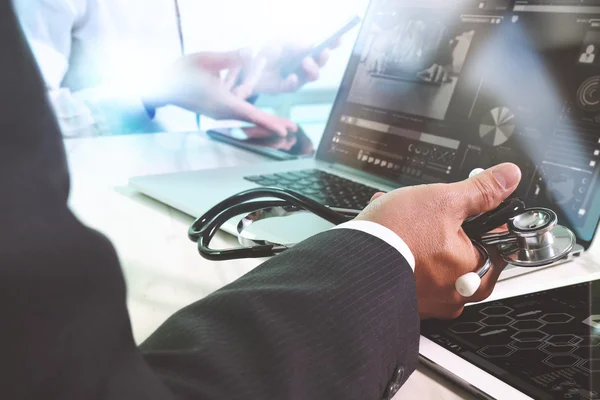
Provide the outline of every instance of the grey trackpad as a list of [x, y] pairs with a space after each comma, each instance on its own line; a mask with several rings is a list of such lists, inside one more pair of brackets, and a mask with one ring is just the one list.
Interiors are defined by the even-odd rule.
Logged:
[[302, 241], [318, 233], [331, 229], [334, 225], [310, 213], [301, 213], [285, 217], [266, 219], [252, 224], [245, 232], [245, 236], [254, 239], [266, 240], [277, 243], [288, 244], [294, 244]]

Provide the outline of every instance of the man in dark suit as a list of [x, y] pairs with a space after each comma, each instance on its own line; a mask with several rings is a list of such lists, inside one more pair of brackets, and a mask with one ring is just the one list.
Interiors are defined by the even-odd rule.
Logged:
[[377, 196], [362, 215], [350, 224], [318, 235], [266, 263], [244, 277], [174, 315], [138, 348], [134, 342], [126, 307], [124, 279], [113, 247], [102, 235], [83, 226], [67, 208], [69, 180], [61, 136], [45, 96], [42, 80], [18, 27], [9, 0], [0, 0], [0, 77], [2, 81], [0, 121], [0, 312], [2, 316], [0, 373], [0, 399], [147, 399], [390, 399], [418, 364], [419, 317], [454, 318], [468, 301], [480, 301], [490, 294], [503, 266], [496, 265], [473, 298], [464, 299], [455, 292], [453, 284], [458, 276], [476, 269], [480, 258], [459, 225], [466, 216], [494, 208], [513, 191], [521, 177], [517, 167], [505, 164], [458, 184], [415, 187]]

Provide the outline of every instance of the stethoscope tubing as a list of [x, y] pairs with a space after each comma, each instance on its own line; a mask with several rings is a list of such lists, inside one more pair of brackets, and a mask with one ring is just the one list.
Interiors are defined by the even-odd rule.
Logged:
[[[276, 255], [286, 250], [288, 246], [274, 245], [268, 245], [222, 250], [210, 249], [210, 243], [216, 233], [224, 223], [239, 215], [251, 213], [266, 208], [281, 207], [291, 209], [304, 210], [312, 213], [335, 225], [339, 225], [348, 221], [349, 217], [338, 212], [301, 194], [285, 189], [265, 187], [248, 190], [235, 195], [217, 204], [201, 217], [194, 221], [188, 232], [189, 238], [198, 244], [198, 250], [202, 257], [212, 261], [218, 261], [248, 258], [264, 258]], [[275, 198], [279, 200], [254, 201], [261, 198]]]
[[[270, 209], [285, 214], [300, 212], [310, 212], [337, 226], [356, 216], [357, 210], [348, 210], [332, 209], [304, 195], [285, 189], [273, 187], [262, 187], [248, 190], [227, 198], [213, 207], [193, 223], [188, 232], [189, 239], [197, 243], [199, 253], [203, 258], [213, 261], [219, 261], [250, 258], [268, 258], [282, 253], [293, 245], [248, 240], [247, 243], [255, 243], [255, 246], [234, 248], [223, 250], [211, 249], [210, 244], [216, 233], [226, 222], [235, 217], [245, 215], [243, 227], [261, 219], [259, 211]], [[464, 297], [472, 297], [480, 287], [481, 281], [492, 267], [491, 257], [485, 246], [512, 240], [509, 233], [484, 235], [499, 227], [526, 210], [524, 202], [518, 199], [511, 199], [506, 201], [497, 209], [469, 219], [463, 224], [463, 229], [481, 255], [484, 261], [477, 271], [466, 274], [458, 278], [455, 283], [456, 290]], [[239, 230], [238, 239], [242, 237]]]

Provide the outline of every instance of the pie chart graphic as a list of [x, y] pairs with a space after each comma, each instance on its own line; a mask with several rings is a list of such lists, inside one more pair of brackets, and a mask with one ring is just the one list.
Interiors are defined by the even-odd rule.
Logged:
[[482, 118], [479, 130], [479, 135], [486, 144], [493, 146], [500, 146], [510, 139], [514, 132], [516, 127], [515, 122], [515, 117], [511, 110], [505, 107], [499, 107], [493, 109]]

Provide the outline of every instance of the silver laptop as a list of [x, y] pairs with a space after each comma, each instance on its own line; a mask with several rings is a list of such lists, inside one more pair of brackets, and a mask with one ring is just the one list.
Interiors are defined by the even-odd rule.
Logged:
[[[220, 200], [247, 189], [267, 185], [278, 185], [300, 191], [330, 206], [353, 209], [364, 207], [377, 190], [387, 191], [409, 185], [459, 181], [466, 178], [473, 169], [490, 167], [502, 162], [515, 162], [523, 170], [523, 180], [516, 193], [530, 206], [543, 206], [557, 211], [561, 222], [576, 233], [579, 242], [570, 257], [577, 257], [590, 246], [600, 219], [599, 180], [600, 168], [600, 8], [579, 8], [583, 14], [574, 19], [572, 9], [516, 5], [509, 1], [373, 0], [367, 12], [315, 158], [257, 164], [252, 166], [131, 178], [131, 185], [141, 192], [197, 218]], [[299, 216], [254, 225], [251, 233], [258, 238], [292, 243], [329, 228], [329, 224], [313, 216]], [[508, 267], [501, 279], [533, 271]], [[223, 227], [234, 235], [239, 217]]]

